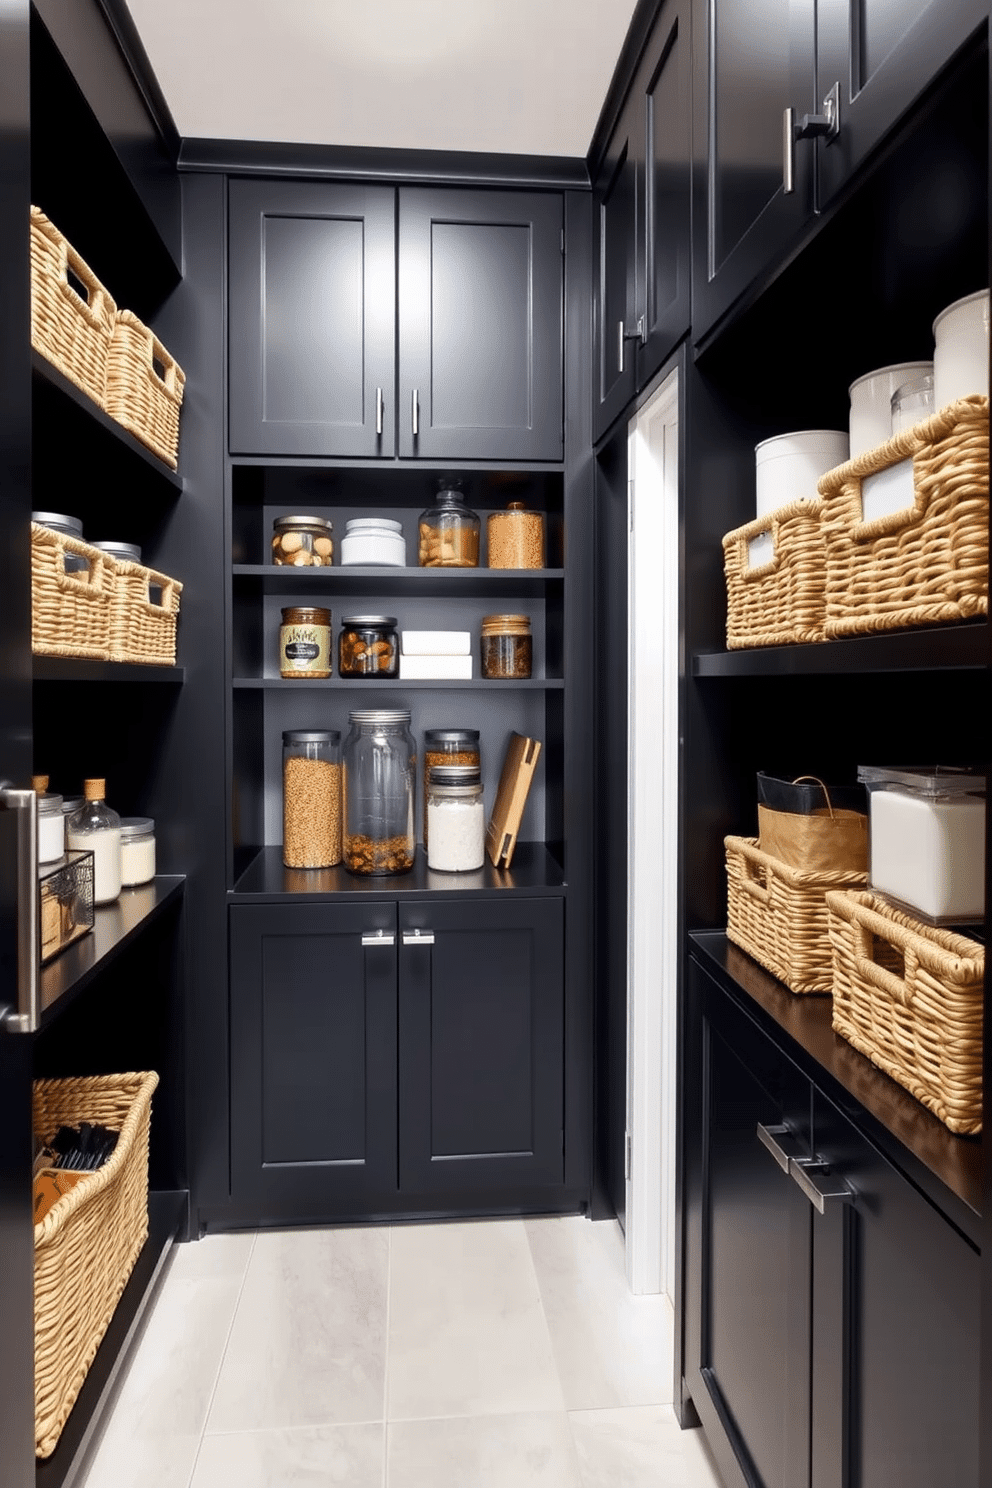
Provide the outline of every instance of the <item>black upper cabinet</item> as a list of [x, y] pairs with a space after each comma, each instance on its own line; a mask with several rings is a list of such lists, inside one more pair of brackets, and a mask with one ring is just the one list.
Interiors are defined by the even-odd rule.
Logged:
[[694, 173], [693, 335], [701, 342], [735, 303], [769, 278], [810, 231], [818, 214], [828, 209], [876, 147], [987, 18], [987, 5], [977, 0], [820, 0], [816, 7], [801, 0], [695, 0], [694, 33], [699, 38], [693, 83]]
[[391, 188], [328, 184], [239, 180], [230, 185], [230, 445], [233, 452], [281, 455], [373, 456], [393, 452], [395, 423], [395, 193]]
[[600, 438], [626, 407], [636, 391], [646, 385], [690, 326], [690, 212], [691, 206], [690, 111], [691, 54], [689, 0], [666, 0], [657, 18], [616, 129], [597, 172], [594, 188], [597, 215], [595, 305], [595, 437]]
[[245, 180], [230, 184], [230, 446], [234, 453], [324, 457], [406, 457], [559, 461], [563, 453], [562, 358], [562, 199], [554, 195]]

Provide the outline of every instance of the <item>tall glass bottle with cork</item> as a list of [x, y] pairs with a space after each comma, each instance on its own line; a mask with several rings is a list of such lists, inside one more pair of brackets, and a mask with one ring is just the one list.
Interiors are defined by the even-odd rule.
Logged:
[[67, 847], [71, 850], [85, 850], [94, 854], [94, 901], [97, 906], [115, 901], [121, 893], [121, 820], [118, 814], [105, 804], [106, 784], [104, 779], [89, 779], [84, 782], [84, 806], [68, 819], [66, 830]]

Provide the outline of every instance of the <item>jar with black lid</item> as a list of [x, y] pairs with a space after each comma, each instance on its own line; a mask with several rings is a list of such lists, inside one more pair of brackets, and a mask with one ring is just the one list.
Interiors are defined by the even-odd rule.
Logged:
[[399, 672], [399, 646], [396, 617], [381, 615], [358, 615], [342, 618], [338, 641], [339, 673], [340, 677], [359, 678], [369, 677], [396, 678]]
[[481, 628], [481, 666], [483, 678], [517, 680], [530, 678], [532, 674], [532, 638], [530, 617], [525, 615], [492, 615], [483, 617]]
[[424, 730], [423, 780], [423, 840], [426, 847], [428, 838], [427, 792], [431, 768], [435, 766], [468, 766], [479, 769], [481, 765], [480, 734], [479, 729], [457, 728], [439, 728]]
[[284, 678], [327, 678], [332, 675], [331, 660], [331, 611], [323, 607], [296, 606], [282, 609], [279, 646], [280, 675]]

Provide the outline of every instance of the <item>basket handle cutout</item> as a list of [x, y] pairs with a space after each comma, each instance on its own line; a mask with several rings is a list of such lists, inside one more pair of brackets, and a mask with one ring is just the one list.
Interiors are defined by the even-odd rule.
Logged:
[[[909, 955], [883, 935], [873, 933], [863, 924], [855, 922], [854, 948], [856, 969], [862, 978], [894, 1001], [908, 1007], [913, 1000], [909, 985]], [[898, 973], [879, 963], [879, 956], [891, 960], [900, 968]]]
[[148, 364], [153, 375], [165, 388], [170, 394], [175, 392], [176, 366], [175, 362], [158, 338], [151, 334], [149, 338], [148, 349]]
[[754, 898], [763, 905], [767, 905], [771, 897], [767, 870], [761, 862], [745, 855], [743, 859], [744, 865], [744, 875], [742, 879], [742, 887]]
[[85, 304], [89, 305], [91, 301], [91, 289], [74, 270], [71, 265], [67, 264], [66, 279], [68, 286]]

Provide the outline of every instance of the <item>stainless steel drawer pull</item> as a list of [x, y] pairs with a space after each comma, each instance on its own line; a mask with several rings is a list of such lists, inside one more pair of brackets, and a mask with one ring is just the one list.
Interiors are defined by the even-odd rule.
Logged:
[[16, 891], [16, 903], [9, 906], [16, 919], [16, 1010], [7, 1009], [1, 1019], [8, 1032], [33, 1033], [40, 1025], [40, 994], [39, 975], [40, 961], [37, 835], [37, 797], [34, 789], [15, 789], [0, 782], [0, 808], [15, 815], [12, 871], [10, 887]]
[[381, 930], [373, 932], [367, 932], [363, 933], [361, 942], [363, 947], [391, 947], [395, 945], [395, 934]]
[[624, 351], [625, 340], [635, 340], [642, 345], [646, 341], [645, 328], [645, 321], [643, 315], [637, 320], [633, 329], [628, 329], [624, 321], [618, 321], [618, 373], [623, 373], [625, 364]]
[[384, 399], [382, 387], [377, 387], [376, 392], [376, 432], [377, 436], [381, 436], [383, 432], [384, 414]]
[[855, 1195], [850, 1185], [841, 1176], [830, 1173], [830, 1165], [819, 1158], [790, 1158], [788, 1170], [790, 1175], [821, 1215], [827, 1207], [853, 1202]]
[[757, 1136], [761, 1142], [771, 1154], [779, 1167], [784, 1173], [789, 1173], [790, 1156], [779, 1143], [778, 1139], [783, 1137], [790, 1138], [795, 1141], [794, 1135], [786, 1124], [769, 1125], [757, 1124]]
[[430, 946], [434, 944], [434, 932], [416, 929], [411, 931], [404, 931], [402, 936], [403, 946]]
[[419, 433], [419, 392], [417, 388], [413, 388], [412, 393], [412, 433], [414, 438], [418, 437]]
[[783, 113], [783, 194], [793, 194], [795, 189], [795, 110], [791, 107], [787, 107]]

